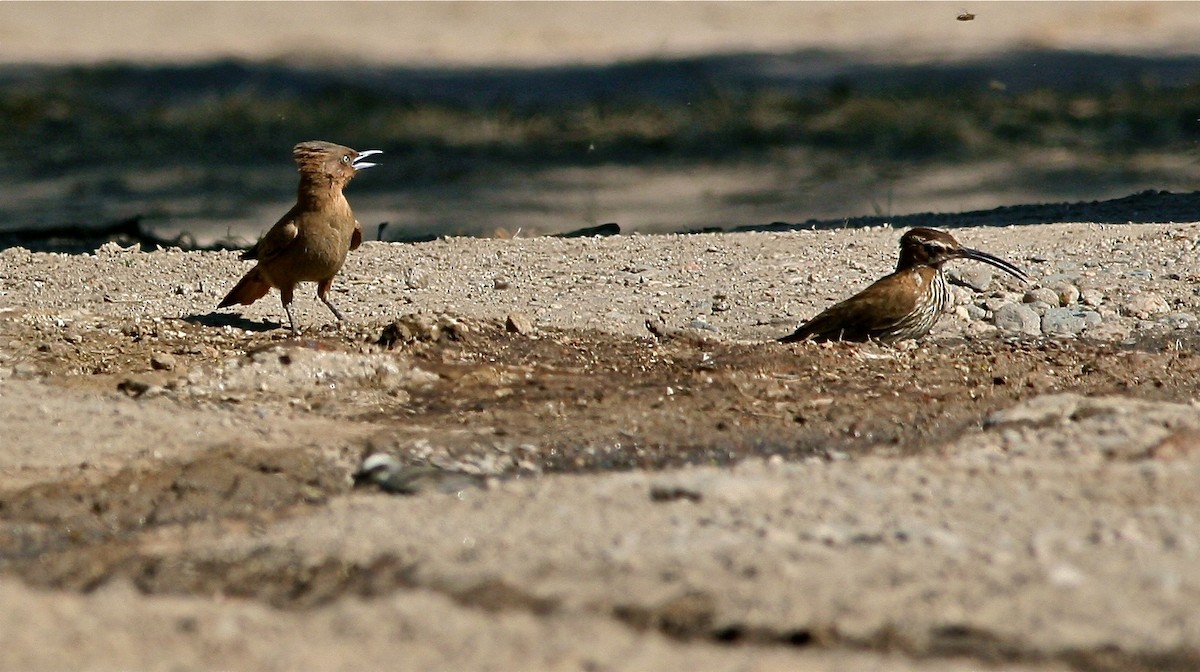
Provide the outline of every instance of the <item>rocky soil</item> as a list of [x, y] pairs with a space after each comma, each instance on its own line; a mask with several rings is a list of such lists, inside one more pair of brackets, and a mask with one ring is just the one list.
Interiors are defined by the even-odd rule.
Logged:
[[[900, 231], [890, 229], [578, 238], [446, 239], [420, 244], [367, 243], [351, 256], [333, 297], [351, 319], [338, 325], [307, 289], [297, 298], [304, 334], [289, 338], [275, 295], [241, 312], [212, 309], [248, 265], [231, 252], [140, 251], [109, 244], [89, 255], [0, 251], [0, 601], [0, 667], [7, 669], [357, 669], [407, 664], [420, 669], [1190, 670], [1200, 667], [1200, 494], [1200, 419], [1195, 332], [1200, 225], [1061, 225], [954, 229], [961, 242], [1008, 259], [1030, 272], [1031, 286], [970, 262], [950, 268], [957, 306], [928, 340], [896, 346], [774, 343], [802, 320], [891, 270]], [[391, 453], [426, 486], [410, 497], [352, 485], [351, 477], [366, 454]]]

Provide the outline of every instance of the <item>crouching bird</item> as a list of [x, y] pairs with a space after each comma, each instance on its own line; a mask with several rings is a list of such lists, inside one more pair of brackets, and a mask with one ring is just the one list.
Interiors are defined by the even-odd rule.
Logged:
[[950, 305], [950, 292], [941, 270], [946, 262], [956, 259], [972, 259], [992, 265], [1027, 283], [1027, 278], [1023, 271], [1007, 261], [984, 252], [964, 247], [947, 232], [928, 228], [912, 228], [901, 237], [899, 259], [894, 272], [878, 280], [859, 293], [827, 309], [801, 326], [793, 333], [778, 340], [785, 343], [808, 340], [821, 341], [861, 341], [874, 340], [888, 343], [906, 339], [918, 339], [928, 334]]
[[343, 193], [344, 187], [359, 171], [377, 165], [363, 160], [382, 150], [359, 151], [324, 141], [310, 141], [297, 144], [292, 152], [300, 175], [296, 204], [252, 247], [242, 254], [240, 258], [258, 262], [237, 284], [217, 306], [221, 308], [237, 304], [249, 305], [267, 294], [271, 287], [278, 288], [293, 336], [299, 332], [292, 307], [295, 286], [302, 282], [317, 282], [317, 295], [339, 321], [346, 318], [328, 297], [333, 280], [342, 267], [349, 251], [358, 248], [362, 241], [362, 229]]

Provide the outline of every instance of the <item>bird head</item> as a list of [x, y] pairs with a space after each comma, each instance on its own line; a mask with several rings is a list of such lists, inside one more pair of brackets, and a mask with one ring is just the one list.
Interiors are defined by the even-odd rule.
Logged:
[[360, 170], [378, 165], [364, 160], [374, 154], [381, 154], [383, 150], [371, 150], [359, 151], [340, 145], [323, 141], [308, 141], [297, 144], [293, 150], [293, 157], [297, 164], [300, 173], [319, 178], [325, 178], [334, 184], [344, 185]]
[[900, 239], [900, 256], [897, 271], [918, 266], [927, 266], [939, 270], [944, 263], [956, 259], [970, 259], [986, 263], [1002, 270], [1027, 283], [1028, 278], [1023, 271], [1008, 261], [982, 251], [964, 247], [951, 234], [935, 229], [920, 227], [908, 230]]

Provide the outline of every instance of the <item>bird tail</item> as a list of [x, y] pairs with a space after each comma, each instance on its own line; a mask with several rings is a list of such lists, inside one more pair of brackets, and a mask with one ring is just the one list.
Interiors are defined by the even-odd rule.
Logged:
[[239, 257], [240, 259], [245, 260], [258, 260], [258, 252], [259, 244], [257, 243], [251, 247], [243, 252]]
[[224, 308], [235, 304], [248, 305], [265, 296], [269, 291], [271, 286], [256, 266], [249, 271], [225, 297], [217, 307]]
[[782, 343], [791, 343], [804, 341], [812, 336], [812, 333], [804, 329], [798, 329], [798, 330], [786, 336], [776, 339]]

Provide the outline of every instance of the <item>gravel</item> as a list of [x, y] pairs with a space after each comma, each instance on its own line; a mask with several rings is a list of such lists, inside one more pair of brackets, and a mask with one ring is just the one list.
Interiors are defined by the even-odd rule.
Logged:
[[[854, 293], [894, 268], [899, 231], [885, 227], [852, 230], [582, 238], [444, 239], [418, 244], [365, 243], [350, 259], [334, 286], [335, 299], [352, 320], [382, 321], [415, 311], [504, 321], [511, 314], [525, 315], [530, 322], [643, 336], [647, 318], [661, 319], [669, 329], [695, 329], [717, 338], [761, 341], [783, 335], [827, 306]], [[1200, 224], [1074, 225], [953, 229], [963, 243], [1009, 259], [1030, 273], [1029, 286], [973, 262], [953, 262], [947, 268], [960, 307], [938, 323], [932, 337], [969, 336], [995, 328], [1026, 336], [1126, 338], [1135, 333], [1188, 329], [1200, 307], [1193, 280]], [[74, 321], [102, 320], [113, 329], [171, 329], [170, 320], [205, 317], [248, 266], [233, 253], [184, 252], [174, 249], [144, 253], [109, 243], [90, 255], [35, 254], [18, 247], [0, 251], [0, 296], [12, 304], [32, 304], [45, 294], [44, 313], [26, 318], [44, 322], [59, 340], [76, 338]], [[298, 292], [297, 311], [301, 326], [320, 327], [331, 319], [306, 285]], [[238, 310], [249, 320], [278, 322], [284, 319], [275, 295]]]

